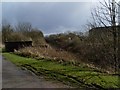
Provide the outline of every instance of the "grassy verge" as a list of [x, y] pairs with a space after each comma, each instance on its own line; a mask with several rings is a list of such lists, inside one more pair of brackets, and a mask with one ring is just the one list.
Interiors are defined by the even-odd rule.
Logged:
[[60, 64], [56, 62], [45, 60], [46, 59], [38, 60], [30, 58], [21, 57], [17, 55], [8, 53], [3, 53], [3, 57], [4, 55], [8, 61], [9, 60], [18, 66], [22, 68], [26, 68], [31, 71], [35, 73], [35, 74], [39, 76], [40, 75], [44, 75], [54, 79], [56, 79], [65, 83], [71, 85], [75, 86], [79, 88], [80, 87], [99, 88], [103, 89], [104, 88], [117, 88], [119, 87], [118, 82], [118, 76], [115, 76], [104, 73], [99, 72], [94, 69], [89, 68], [84, 66], [81, 66], [77, 67], [79, 66], [68, 65]]
[[0, 54], [2, 52], [2, 48], [0, 48]]

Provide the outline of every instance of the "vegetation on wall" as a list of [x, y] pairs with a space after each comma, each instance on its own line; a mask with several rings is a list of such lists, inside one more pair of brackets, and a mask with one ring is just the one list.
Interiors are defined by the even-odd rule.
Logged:
[[36, 28], [33, 28], [31, 24], [29, 23], [18, 23], [18, 25], [14, 26], [14, 27], [8, 23], [6, 23], [2, 25], [2, 43], [4, 43], [6, 41], [31, 41], [32, 40], [34, 45], [41, 44], [41, 43], [45, 43], [44, 37], [42, 32]]
[[[86, 36], [82, 36], [77, 34], [71, 33], [65, 33], [61, 34], [51, 35], [47, 37], [45, 37], [46, 41], [51, 45], [60, 49], [62, 49], [72, 53], [78, 58], [80, 58], [76, 61], [80, 62], [81, 61], [88, 63], [94, 64], [96, 66], [100, 68], [106, 69], [110, 71], [114, 71], [115, 66], [113, 65], [114, 61], [113, 56], [113, 47], [112, 49], [113, 45], [112, 36], [108, 36], [107, 38], [107, 33], [99, 33], [99, 34], [99, 35], [95, 35], [96, 34], [97, 34], [97, 30], [95, 34], [94, 32], [94, 35], [92, 35]], [[101, 40], [103, 39], [98, 37], [101, 36], [105, 39]], [[102, 29], [101, 30], [102, 32]], [[98, 31], [99, 32], [99, 29]]]

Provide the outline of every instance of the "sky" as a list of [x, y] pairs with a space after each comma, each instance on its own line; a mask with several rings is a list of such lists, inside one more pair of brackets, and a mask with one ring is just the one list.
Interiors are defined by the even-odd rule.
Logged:
[[84, 24], [86, 24], [87, 20], [90, 16], [91, 3], [89, 2], [55, 2], [5, 2], [3, 3], [2, 4], [2, 17], [3, 21], [4, 19], [6, 20], [10, 23], [14, 25], [18, 23], [19, 22], [27, 22], [31, 23], [33, 27], [39, 28], [44, 34], [61, 33], [68, 31], [79, 31], [83, 30], [81, 29]]
[[[85, 25], [87, 24], [87, 21], [91, 19], [91, 10], [95, 5], [95, 0], [92, 1], [92, 2], [89, 0], [89, 2], [86, 0], [79, 2], [44, 2], [31, 2], [34, 0], [28, 0], [25, 2], [17, 2], [9, 2], [9, 0], [4, 0], [4, 2], [2, 2], [2, 17], [3, 21], [4, 19], [6, 20], [13, 25], [15, 25], [20, 22], [28, 22], [32, 24], [32, 26], [39, 29], [45, 34], [61, 33], [69, 31], [74, 31], [83, 32], [85, 31], [84, 26]], [[13, 1], [15, 0], [11, 0]], [[52, 0], [54, 1], [56, 0]]]

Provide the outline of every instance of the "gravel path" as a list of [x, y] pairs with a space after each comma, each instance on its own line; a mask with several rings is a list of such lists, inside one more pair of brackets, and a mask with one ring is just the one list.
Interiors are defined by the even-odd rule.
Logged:
[[70, 86], [65, 85], [60, 82], [56, 81], [49, 80], [49, 79], [47, 80], [42, 77], [43, 76], [37, 77], [39, 76], [34, 75], [28, 71], [20, 69], [19, 67], [16, 67], [16, 65], [12, 64], [10, 61], [6, 60], [3, 58], [2, 59], [2, 67], [3, 65], [2, 70], [2, 88], [69, 88]]

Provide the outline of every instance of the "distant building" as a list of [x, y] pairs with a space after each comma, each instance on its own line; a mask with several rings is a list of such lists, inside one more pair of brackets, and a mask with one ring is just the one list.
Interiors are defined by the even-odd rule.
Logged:
[[[96, 37], [97, 38], [102, 35], [106, 36], [106, 37], [114, 35], [112, 33], [112, 27], [110, 26], [107, 27], [99, 27], [93, 28], [89, 30], [89, 36]], [[118, 34], [119, 38], [120, 36], [120, 26], [117, 26], [119, 36]]]
[[[113, 39], [112, 27], [108, 26], [110, 27], [99, 27], [93, 28], [90, 30], [89, 31], [89, 38], [95, 39], [97, 40], [101, 39], [99, 40], [107, 38], [114, 40]], [[118, 56], [120, 60], [120, 24], [118, 27], [117, 25], [118, 33]]]

